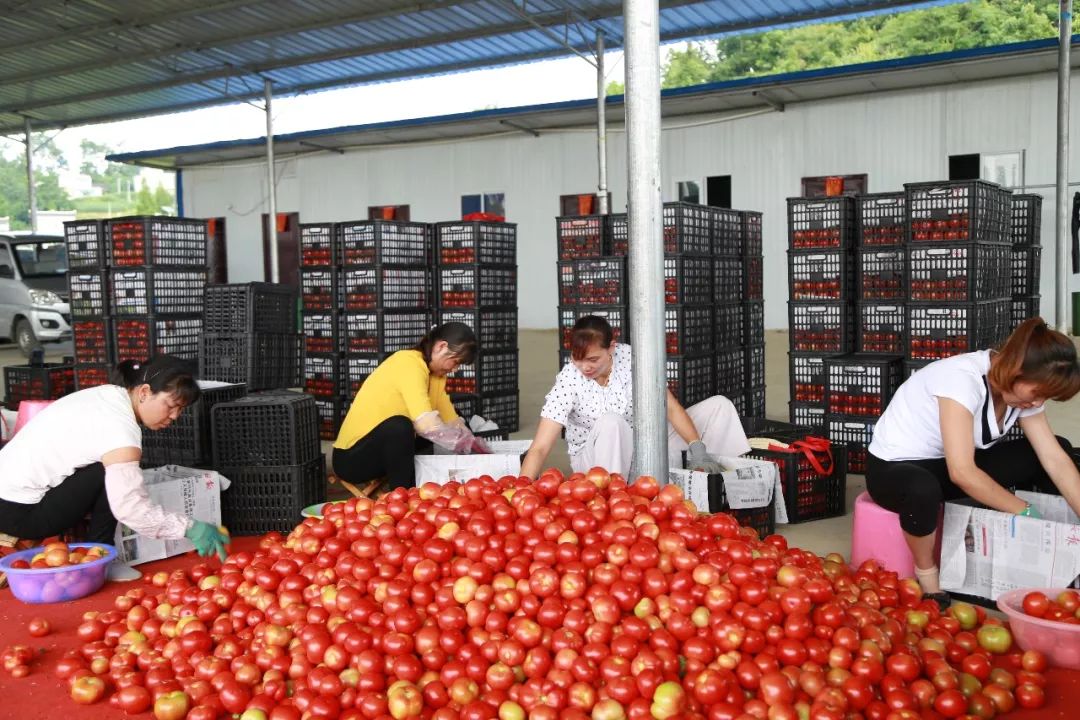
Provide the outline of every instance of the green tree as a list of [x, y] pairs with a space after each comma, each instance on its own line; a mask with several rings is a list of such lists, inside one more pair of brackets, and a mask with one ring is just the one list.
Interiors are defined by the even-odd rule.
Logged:
[[617, 81], [608, 82], [605, 92], [606, 96], [621, 95], [625, 94], [625, 84]]
[[662, 69], [662, 88], [681, 87], [709, 82], [711, 77], [714, 59], [704, 45], [690, 43], [685, 50], [669, 52], [667, 60]]
[[[11, 218], [12, 229], [28, 229], [30, 224], [25, 155], [18, 152], [14, 157], [6, 157], [0, 154], [0, 217], [7, 216]], [[59, 186], [59, 179], [54, 168], [61, 165], [58, 151], [51, 144], [46, 144], [47, 151], [35, 154], [35, 182], [38, 210], [70, 209], [71, 205], [69, 195]], [[36, 147], [43, 141], [41, 137], [31, 135]]]
[[175, 213], [175, 197], [159, 183], [154, 192], [154, 204], [158, 207], [157, 214], [165, 213], [165, 208], [170, 208], [170, 213]]
[[154, 194], [150, 189], [145, 179], [144, 179], [138, 192], [135, 198], [135, 213], [142, 215], [155, 215], [160, 214], [161, 210], [157, 205], [154, 198]]
[[97, 143], [91, 140], [84, 139], [80, 144], [83, 157], [83, 161], [80, 167], [81, 172], [90, 177], [94, 185], [102, 189], [103, 193], [117, 193], [126, 192], [128, 188], [133, 188], [140, 170], [137, 166], [110, 162], [104, 158], [115, 150], [107, 145]]

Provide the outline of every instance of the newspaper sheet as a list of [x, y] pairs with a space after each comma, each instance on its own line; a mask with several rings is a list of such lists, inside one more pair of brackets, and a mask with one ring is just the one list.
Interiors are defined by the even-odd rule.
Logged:
[[[777, 467], [774, 463], [746, 458], [718, 457], [718, 462], [724, 467], [729, 469], [721, 473], [728, 505], [732, 509], [763, 507], [776, 498], [775, 521], [782, 524], [788, 521]], [[705, 473], [681, 469], [669, 469], [669, 482], [678, 485], [701, 512], [708, 512], [710, 506], [709, 497], [709, 476]]]

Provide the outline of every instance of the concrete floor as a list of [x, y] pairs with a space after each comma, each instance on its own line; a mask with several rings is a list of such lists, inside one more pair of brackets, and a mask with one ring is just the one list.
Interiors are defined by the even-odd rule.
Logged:
[[[557, 372], [557, 330], [521, 330], [519, 334], [520, 364], [520, 431], [511, 436], [516, 439], [530, 439], [538, 424], [540, 410]], [[822, 554], [835, 551], [847, 554], [850, 548], [851, 524], [851, 510], [855, 497], [866, 488], [862, 475], [849, 475], [847, 486], [847, 516], [803, 524], [778, 526], [778, 530], [791, 544]], [[788, 421], [788, 339], [786, 331], [767, 331], [766, 336], [766, 350], [767, 416], [772, 419]], [[1080, 442], [1080, 402], [1074, 400], [1066, 403], [1049, 403], [1047, 413], [1055, 433]], [[0, 366], [25, 363], [19, 351], [10, 344], [0, 344]], [[564, 443], [559, 443], [546, 464], [569, 472], [569, 462]], [[47, 360], [58, 361], [72, 352], [70, 342], [63, 345], [47, 346]], [[329, 453], [330, 443], [324, 443]]]

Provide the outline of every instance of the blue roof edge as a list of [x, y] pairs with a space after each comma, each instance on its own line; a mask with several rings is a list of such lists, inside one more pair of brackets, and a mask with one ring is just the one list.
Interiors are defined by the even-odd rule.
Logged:
[[[743, 89], [817, 79], [868, 74], [876, 72], [941, 64], [983, 57], [991, 57], [1053, 48], [1058, 45], [1057, 37], [992, 46], [810, 70], [759, 76], [662, 90], [661, 97], [680, 97], [733, 89]], [[385, 130], [406, 127], [417, 127], [488, 118], [511, 117], [523, 114], [585, 108], [596, 104], [595, 98], [541, 104], [480, 110], [460, 113], [302, 131], [274, 136], [276, 142], [299, 141], [353, 132]], [[183, 153], [265, 145], [265, 136], [107, 155], [106, 160], [122, 163], [166, 157]], [[607, 103], [613, 105], [622, 104], [624, 95], [607, 96]], [[1080, 44], [1080, 34], [1073, 34], [1072, 45]]]

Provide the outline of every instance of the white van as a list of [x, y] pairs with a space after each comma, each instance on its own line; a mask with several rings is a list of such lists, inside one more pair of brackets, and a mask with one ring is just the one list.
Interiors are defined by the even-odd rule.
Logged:
[[44, 344], [64, 341], [72, 339], [72, 331], [67, 282], [68, 263], [64, 237], [27, 234], [16, 232], [0, 232], [0, 337], [16, 342], [21, 352], [28, 357], [32, 351]]

